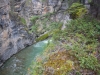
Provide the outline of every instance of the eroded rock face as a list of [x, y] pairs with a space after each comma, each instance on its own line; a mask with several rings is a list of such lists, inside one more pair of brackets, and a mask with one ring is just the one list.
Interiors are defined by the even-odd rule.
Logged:
[[[16, 53], [27, 46], [32, 44], [34, 42], [35, 36], [32, 34], [31, 34], [28, 32], [30, 28], [29, 28], [31, 25], [30, 21], [30, 17], [36, 15], [44, 15], [48, 13], [49, 12], [56, 12], [56, 10], [58, 13], [54, 16], [56, 17], [55, 20], [65, 21], [67, 17], [68, 20], [69, 18], [66, 14], [62, 14], [64, 13], [63, 10], [66, 10], [68, 8], [68, 4], [67, 0], [0, 0], [0, 64], [1, 66], [3, 62], [9, 58], [14, 54]], [[59, 12], [57, 11], [61, 11], [62, 12]]]
[[33, 10], [34, 14], [38, 15], [36, 14], [42, 14], [43, 15], [49, 12], [51, 12], [51, 13], [55, 11], [56, 12], [58, 10], [66, 10], [68, 7], [68, 0], [32, 0], [33, 6]]
[[14, 0], [10, 1], [6, 0], [0, 0], [0, 64], [1, 66], [3, 62], [9, 58], [14, 54], [18, 52], [20, 50], [26, 47], [27, 46], [32, 44], [34, 40], [34, 35], [28, 33], [28, 28], [27, 24], [28, 23], [24, 24], [23, 23], [21, 20], [22, 18], [25, 19], [23, 18], [28, 16], [23, 16], [25, 15], [21, 12], [25, 12], [23, 10], [25, 2], [24, 0]]

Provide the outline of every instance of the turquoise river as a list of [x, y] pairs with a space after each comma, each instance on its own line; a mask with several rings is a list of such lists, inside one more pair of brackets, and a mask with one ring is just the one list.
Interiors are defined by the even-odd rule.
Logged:
[[18, 53], [14, 55], [4, 63], [4, 64], [0, 69], [0, 75], [29, 75], [27, 73], [28, 69], [37, 55], [41, 54], [47, 45], [48, 44], [48, 40], [44, 40], [44, 41], [39, 42], [33, 45], [22, 50]]

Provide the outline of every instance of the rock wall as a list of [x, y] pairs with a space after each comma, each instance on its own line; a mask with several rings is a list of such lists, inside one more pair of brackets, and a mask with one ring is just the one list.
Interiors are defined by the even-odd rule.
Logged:
[[[25, 8], [24, 10], [25, 6], [24, 8], [25, 4], [25, 0], [0, 0], [0, 65], [2, 65], [5, 60], [6, 60], [11, 57], [11, 56], [27, 46], [32, 44], [34, 40], [34, 36], [33, 34], [29, 34], [28, 27], [28, 23], [29, 23], [27, 19], [29, 19], [26, 17], [30, 15], [29, 14], [28, 11], [24, 12]], [[27, 14], [24, 14], [25, 13]]]
[[[61, 20], [63, 21], [67, 19], [69, 19], [68, 15], [62, 13], [64, 13], [63, 11], [67, 9], [68, 7], [68, 0], [0, 0], [0, 65], [4, 64], [2, 63], [4, 62], [14, 54], [21, 50], [29, 45], [30, 45], [34, 42], [35, 36], [35, 34], [30, 34], [29, 31], [31, 25], [30, 21], [30, 17], [36, 15], [44, 15], [48, 13], [48, 12], [52, 12], [51, 13], [56, 11], [57, 12], [56, 17], [55, 19], [57, 20]], [[60, 10], [61, 12], [59, 12]]]
[[60, 10], [64, 10], [68, 8], [68, 0], [32, 0], [33, 6], [33, 11], [35, 15], [39, 14], [43, 14], [41, 15], [48, 13], [48, 12], [52, 12], [56, 11], [60, 9]]

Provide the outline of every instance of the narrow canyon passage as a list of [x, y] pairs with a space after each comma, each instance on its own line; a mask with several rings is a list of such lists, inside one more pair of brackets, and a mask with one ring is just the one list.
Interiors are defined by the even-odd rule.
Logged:
[[4, 64], [0, 69], [0, 75], [27, 75], [28, 68], [29, 68], [32, 63], [33, 62], [34, 62], [35, 57], [39, 54], [41, 54], [45, 48], [48, 42], [47, 40], [43, 41], [42, 41], [35, 44], [31, 46], [26, 48], [18, 53], [12, 56], [9, 60], [4, 63]]

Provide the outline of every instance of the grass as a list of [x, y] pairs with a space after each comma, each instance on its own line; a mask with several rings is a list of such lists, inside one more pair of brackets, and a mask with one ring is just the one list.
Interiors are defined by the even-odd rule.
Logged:
[[20, 20], [23, 25], [26, 25], [26, 20], [24, 18], [20, 17]]

